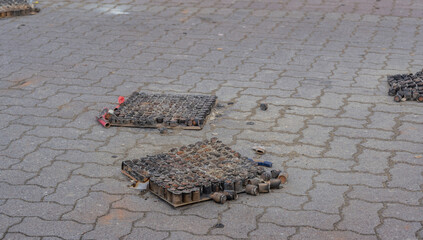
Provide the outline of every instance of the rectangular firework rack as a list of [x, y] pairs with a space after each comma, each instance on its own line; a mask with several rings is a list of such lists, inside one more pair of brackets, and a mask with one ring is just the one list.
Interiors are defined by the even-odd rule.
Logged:
[[36, 13], [40, 11], [38, 8], [35, 8], [31, 0], [31, 2], [27, 0], [0, 0], [0, 18], [4, 18], [8, 17], [19, 16], [28, 15]]
[[216, 103], [217, 97], [205, 95], [183, 95], [161, 94], [152, 94], [140, 92], [134, 92], [129, 98], [125, 100], [113, 110], [105, 108], [96, 119], [105, 127], [115, 126], [128, 127], [141, 127], [158, 128], [162, 127], [201, 130], [204, 126], [208, 117]]
[[404, 101], [415, 100], [419, 102], [423, 102], [423, 70], [413, 74], [400, 74], [389, 76], [387, 76], [387, 80], [390, 87], [388, 93], [390, 96], [394, 96], [394, 101], [399, 102]]
[[174, 207], [178, 207], [209, 200], [211, 193], [225, 191], [232, 191], [238, 193], [244, 192], [248, 180], [256, 178], [265, 171], [261, 166], [231, 149], [216, 138], [210, 140], [200, 141], [194, 144], [172, 149], [168, 152], [152, 156], [144, 157], [140, 159], [128, 160], [122, 162], [122, 173], [137, 182], [144, 182], [149, 181], [149, 190], [155, 195]]

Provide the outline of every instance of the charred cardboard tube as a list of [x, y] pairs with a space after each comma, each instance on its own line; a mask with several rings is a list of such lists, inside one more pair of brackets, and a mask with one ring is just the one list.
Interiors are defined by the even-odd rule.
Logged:
[[215, 192], [209, 196], [217, 203], [223, 204], [225, 203], [227, 199], [226, 195], [221, 192]]
[[253, 185], [258, 186], [260, 182], [262, 182], [261, 180], [257, 178], [252, 178], [254, 179], [248, 179], [247, 184], [248, 185]]
[[261, 178], [265, 181], [269, 181], [272, 177], [272, 173], [270, 171], [266, 171], [261, 174]]
[[256, 185], [252, 185], [250, 184], [246, 186], [246, 192], [247, 194], [256, 196], [259, 194], [258, 187]]
[[262, 193], [269, 193], [270, 191], [270, 184], [268, 183], [260, 183], [258, 189], [259, 187], [259, 192]]
[[276, 179], [279, 175], [281, 172], [281, 170], [271, 170], [271, 177], [274, 179]]
[[273, 189], [278, 189], [280, 188], [281, 180], [279, 179], [271, 179], [270, 182], [270, 188]]
[[232, 200], [236, 200], [238, 199], [238, 195], [236, 191], [230, 190], [225, 190], [223, 193], [226, 197], [228, 201]]
[[287, 181], [288, 177], [288, 173], [284, 172], [283, 172], [279, 174], [278, 179], [282, 180], [281, 181], [281, 184], [285, 184]]
[[110, 123], [106, 122], [106, 120], [102, 117], [98, 117], [97, 120], [103, 127], [108, 128], [110, 127]]

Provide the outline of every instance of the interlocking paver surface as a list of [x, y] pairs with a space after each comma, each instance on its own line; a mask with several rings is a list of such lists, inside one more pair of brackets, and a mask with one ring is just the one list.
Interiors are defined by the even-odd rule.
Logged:
[[[40, 2], [41, 12], [33, 16], [1, 19], [0, 27], [0, 239], [337, 239], [423, 239], [423, 142], [422, 133], [423, 105], [416, 102], [394, 103], [387, 93], [386, 75], [420, 71], [423, 64], [422, 5], [420, 0], [115, 0], [60, 1], [46, 0]], [[149, 193], [142, 195], [128, 187], [128, 181], [119, 171], [120, 161], [152, 154], [215, 136], [243, 154], [253, 156], [252, 145], [264, 145], [268, 152], [261, 159], [273, 161], [275, 168], [285, 168], [290, 175], [288, 185], [270, 194], [256, 197], [241, 195], [238, 201], [220, 205], [209, 202], [173, 209]], [[220, 116], [208, 122], [202, 131], [175, 131], [163, 136], [153, 129], [112, 128], [104, 129], [94, 119], [103, 107], [117, 104], [118, 95], [128, 96], [134, 91], [167, 93], [216, 94], [224, 107]], [[269, 103], [266, 113], [259, 109], [259, 103]], [[224, 229], [214, 228], [215, 223], [224, 223]]]

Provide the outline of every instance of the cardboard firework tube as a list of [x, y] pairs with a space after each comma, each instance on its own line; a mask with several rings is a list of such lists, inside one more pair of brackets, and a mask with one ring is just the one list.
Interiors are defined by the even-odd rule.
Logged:
[[238, 195], [236, 191], [230, 190], [225, 190], [223, 193], [226, 197], [228, 201], [232, 200], [236, 200], [238, 199]]
[[177, 190], [173, 192], [172, 195], [172, 203], [175, 204], [181, 204], [182, 202], [182, 192]]
[[104, 118], [100, 117], [98, 117], [97, 120], [103, 127], [108, 128], [110, 127], [110, 123], [106, 122], [106, 120]]
[[187, 190], [189, 189], [185, 190], [182, 192], [183, 196], [183, 202], [186, 203], [192, 202], [192, 195], [191, 190]]
[[264, 172], [261, 174], [261, 178], [265, 181], [269, 181], [271, 179], [272, 175], [270, 171], [265, 171], [267, 172]]
[[280, 188], [281, 180], [279, 179], [271, 179], [270, 182], [270, 188], [273, 189], [278, 189]]
[[252, 185], [250, 184], [246, 186], [246, 192], [247, 194], [256, 196], [259, 194], [258, 187], [256, 185]]
[[247, 184], [248, 185], [253, 185], [258, 186], [261, 181], [260, 179], [255, 178], [253, 179], [248, 179]]
[[209, 196], [217, 203], [223, 204], [225, 203], [227, 199], [226, 195], [221, 192], [215, 192]]
[[201, 196], [200, 191], [200, 189], [198, 188], [194, 188], [192, 194], [192, 200], [195, 201], [199, 201], [200, 199], [200, 194]]
[[281, 170], [271, 170], [271, 177], [274, 179], [276, 179], [279, 175], [281, 172]]
[[281, 184], [285, 184], [287, 181], [288, 177], [288, 173], [284, 172], [283, 172], [279, 174], [278, 179], [282, 180], [281, 181]]
[[259, 192], [262, 193], [266, 193], [270, 192], [270, 184], [268, 183], [260, 183], [258, 187], [259, 188]]

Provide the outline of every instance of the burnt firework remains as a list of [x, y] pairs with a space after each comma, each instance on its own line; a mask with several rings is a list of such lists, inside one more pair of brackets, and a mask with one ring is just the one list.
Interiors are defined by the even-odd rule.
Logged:
[[415, 74], [400, 74], [387, 77], [387, 81], [390, 86], [388, 93], [390, 96], [394, 96], [394, 101], [398, 102], [402, 101], [415, 100], [419, 102], [423, 102], [423, 71], [420, 71]]
[[151, 94], [134, 92], [131, 96], [112, 111], [107, 109], [97, 119], [104, 127], [113, 126], [146, 127], [153, 127], [158, 128], [162, 127], [171, 128], [196, 129], [202, 129], [206, 121], [207, 117], [211, 112], [216, 102], [217, 96], [195, 95], [182, 95], [160, 94]]
[[37, 8], [35, 8], [31, 1], [25, 0], [0, 0], [0, 18], [28, 15], [31, 14], [36, 14], [34, 13], [41, 11]]
[[[273, 176], [270, 172], [266, 172], [261, 166], [231, 149], [216, 138], [210, 140], [202, 141], [178, 148], [171, 149], [169, 152], [152, 156], [144, 157], [140, 159], [128, 160], [122, 162], [122, 172], [133, 180], [143, 182], [149, 180], [149, 190], [173, 206], [176, 207], [212, 199], [219, 203], [223, 203], [227, 200], [234, 200], [238, 198], [237, 193], [245, 192], [246, 188], [249, 184], [256, 184], [259, 191], [264, 193], [269, 191], [270, 187], [274, 188], [278, 188], [281, 183], [278, 179], [280, 171], [276, 171], [275, 177], [276, 181], [269, 185], [269, 181], [265, 181], [267, 175]], [[253, 193], [247, 191], [249, 194], [256, 195], [259, 193]]]

